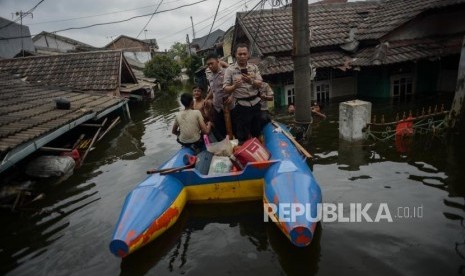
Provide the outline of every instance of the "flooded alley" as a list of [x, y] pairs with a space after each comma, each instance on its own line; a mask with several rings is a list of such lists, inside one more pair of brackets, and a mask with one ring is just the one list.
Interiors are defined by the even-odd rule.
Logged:
[[[0, 262], [0, 273], [8, 275], [214, 275], [371, 275], [375, 270], [378, 275], [463, 275], [465, 271], [465, 186], [463, 138], [453, 134], [449, 137], [428, 135], [416, 136], [407, 151], [401, 153], [397, 151], [393, 140], [383, 142], [367, 141], [359, 145], [350, 145], [338, 139], [338, 103], [332, 103], [322, 107], [327, 118], [314, 125], [312, 136], [306, 147], [315, 157], [310, 164], [322, 190], [323, 202], [348, 205], [355, 203], [388, 204], [394, 222], [322, 222], [311, 245], [304, 249], [293, 247], [272, 222], [263, 222], [262, 202], [206, 205], [188, 205], [177, 223], [168, 231], [149, 245], [122, 260], [110, 254], [108, 246], [126, 194], [146, 176], [146, 170], [160, 165], [179, 148], [171, 132], [174, 115], [181, 107], [175, 94], [157, 99], [149, 104], [137, 103], [138, 107], [132, 109], [132, 120], [115, 128], [88, 157], [87, 162], [68, 179], [60, 184], [40, 183], [34, 188], [44, 193], [45, 197], [17, 212], [2, 211]], [[385, 103], [374, 103], [373, 112], [380, 113], [411, 108], [406, 104]], [[421, 208], [421, 216], [406, 218]]]

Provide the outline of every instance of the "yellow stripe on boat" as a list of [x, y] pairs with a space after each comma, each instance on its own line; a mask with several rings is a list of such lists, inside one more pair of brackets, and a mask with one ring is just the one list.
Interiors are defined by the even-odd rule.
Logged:
[[218, 202], [230, 201], [231, 200], [237, 201], [258, 200], [263, 197], [263, 179], [253, 179], [251, 180], [243, 180], [239, 181], [215, 183], [199, 185], [186, 185], [184, 189], [187, 191], [188, 201], [193, 203]]

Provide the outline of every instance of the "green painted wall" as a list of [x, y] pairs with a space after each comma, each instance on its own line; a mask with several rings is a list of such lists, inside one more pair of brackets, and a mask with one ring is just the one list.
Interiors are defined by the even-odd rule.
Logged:
[[363, 67], [359, 73], [358, 71], [357, 84], [357, 95], [361, 96], [377, 98], [386, 98], [390, 97], [390, 81], [387, 69], [383, 68], [375, 67]]
[[416, 94], [427, 95], [431, 95], [436, 94], [437, 90], [437, 86], [438, 78], [440, 70], [439, 62], [433, 62], [425, 60], [417, 62], [416, 68], [417, 72], [416, 77]]

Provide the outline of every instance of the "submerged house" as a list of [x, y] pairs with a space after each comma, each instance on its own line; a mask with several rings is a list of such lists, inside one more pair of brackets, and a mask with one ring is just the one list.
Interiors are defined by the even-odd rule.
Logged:
[[[86, 93], [64, 88], [50, 87], [38, 82], [29, 82], [5, 72], [0, 72], [0, 161], [0, 174], [46, 145], [84, 123], [88, 122], [92, 123], [105, 117], [111, 113], [127, 106], [127, 99], [106, 96], [102, 94]], [[66, 98], [69, 102], [68, 108], [59, 108], [55, 102], [56, 98]]]
[[[310, 63], [316, 71], [313, 82], [314, 100], [325, 101], [333, 98], [349, 96], [359, 96], [405, 100], [414, 96], [441, 92], [453, 92], [455, 88], [461, 44], [465, 31], [465, 0], [382, 0], [372, 1], [329, 3], [332, 1], [323, 1], [309, 5]], [[275, 105], [280, 106], [286, 105], [294, 101], [292, 46], [292, 12], [290, 6], [280, 9], [266, 10], [237, 14], [233, 43], [233, 47], [242, 41], [251, 45], [252, 56], [261, 59], [261, 69], [264, 79], [272, 85], [275, 91]]]
[[98, 51], [94, 52], [72, 53], [54, 55], [29, 57], [12, 59], [0, 60], [0, 71], [18, 76], [24, 79], [30, 83], [38, 83], [46, 85], [102, 94], [119, 97], [138, 98], [144, 96], [147, 92], [146, 87], [138, 82], [133, 72], [126, 59], [121, 51]]
[[118, 50], [122, 51], [125, 58], [129, 64], [133, 71], [139, 83], [145, 86], [150, 88], [150, 97], [153, 97], [153, 91], [158, 89], [158, 82], [153, 78], [148, 78], [144, 76], [143, 71], [145, 64], [151, 60], [158, 50], [158, 45], [156, 39], [149, 39], [141, 40], [124, 35], [120, 35], [115, 39], [105, 46], [104, 48], [114, 50]]

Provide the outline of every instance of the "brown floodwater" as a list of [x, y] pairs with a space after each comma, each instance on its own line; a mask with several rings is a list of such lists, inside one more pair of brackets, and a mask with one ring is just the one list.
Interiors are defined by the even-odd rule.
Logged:
[[[10, 275], [274, 275], [465, 275], [465, 142], [464, 137], [454, 133], [448, 136], [427, 134], [415, 137], [409, 145], [400, 152], [392, 139], [384, 142], [371, 140], [353, 145], [338, 139], [338, 103], [330, 103], [323, 107], [326, 119], [315, 124], [309, 142], [303, 143], [315, 157], [309, 164], [322, 190], [324, 203], [343, 203], [346, 208], [352, 203], [380, 205], [388, 204], [394, 222], [326, 222], [321, 224], [311, 245], [305, 248], [297, 248], [291, 245], [273, 224], [263, 222], [262, 202], [187, 206], [178, 222], [161, 237], [123, 260], [115, 257], [110, 253], [108, 246], [126, 194], [146, 177], [145, 170], [156, 167], [176, 152], [179, 147], [170, 133], [174, 114], [180, 109], [176, 96], [165, 96], [149, 104], [136, 104], [131, 106], [132, 120], [121, 124], [99, 143], [86, 159], [86, 164], [61, 184], [42, 182], [35, 188], [46, 196], [22, 211], [13, 213], [2, 211], [0, 233], [0, 273]], [[386, 114], [430, 103], [426, 100], [416, 104], [381, 102], [373, 104], [373, 113]]]

